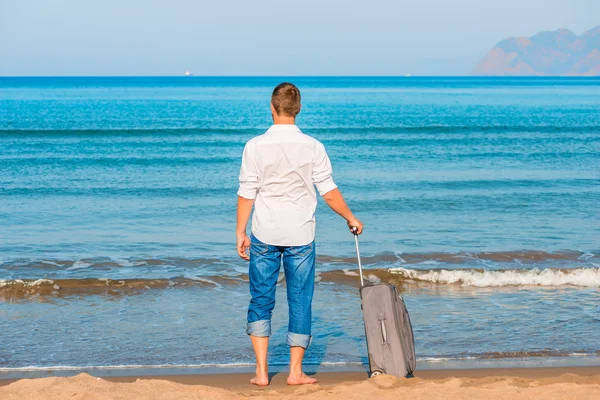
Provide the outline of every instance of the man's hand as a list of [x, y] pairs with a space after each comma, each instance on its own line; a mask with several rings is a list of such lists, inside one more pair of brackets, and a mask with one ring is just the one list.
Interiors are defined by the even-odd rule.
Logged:
[[237, 236], [237, 251], [239, 256], [243, 259], [249, 261], [250, 259], [249, 254], [248, 256], [247, 251], [251, 244], [250, 238], [247, 236], [245, 232], [243, 233], [238, 233]]
[[252, 209], [254, 201], [253, 199], [247, 199], [238, 195], [237, 218], [237, 226], [236, 230], [237, 240], [237, 248], [238, 254], [242, 259], [247, 260], [251, 259], [247, 253], [247, 250], [250, 246], [251, 242], [246, 233], [247, 225]]
[[351, 232], [354, 233], [354, 228], [358, 229], [357, 230], [356, 234], [360, 235], [363, 231], [363, 223], [357, 219], [353, 217], [347, 221], [348, 226]]

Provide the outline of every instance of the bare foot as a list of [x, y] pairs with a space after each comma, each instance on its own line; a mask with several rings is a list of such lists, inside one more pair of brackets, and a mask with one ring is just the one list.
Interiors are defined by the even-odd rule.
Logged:
[[258, 386], [268, 386], [269, 384], [268, 377], [267, 379], [259, 378], [258, 376], [256, 377], [251, 379], [250, 382], [252, 384]]
[[250, 383], [254, 385], [261, 386], [268, 386], [269, 384], [268, 370], [263, 371], [260, 371], [258, 367], [256, 370], [256, 376], [250, 380]]
[[317, 379], [312, 378], [303, 373], [299, 374], [290, 374], [287, 380], [287, 384], [290, 385], [297, 385], [314, 384], [318, 382]]

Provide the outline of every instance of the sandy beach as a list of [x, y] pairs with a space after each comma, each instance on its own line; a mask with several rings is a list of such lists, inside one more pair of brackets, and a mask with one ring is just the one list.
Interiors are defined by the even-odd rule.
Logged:
[[408, 398], [431, 399], [453, 399], [458, 398], [481, 399], [530, 399], [534, 398], [553, 399], [600, 399], [600, 367], [573, 367], [564, 368], [479, 369], [475, 370], [431, 370], [418, 372], [414, 379], [401, 379], [383, 375], [368, 379], [363, 372], [332, 372], [314, 374], [320, 381], [316, 386], [290, 387], [285, 384], [285, 373], [279, 373], [273, 376], [271, 385], [265, 389], [248, 385], [249, 374], [141, 376], [98, 378], [84, 373], [71, 377], [53, 377], [0, 382], [0, 399], [53, 400], [58, 399], [231, 399], [252, 397], [259, 399], [290, 399], [300, 395], [306, 399], [361, 399], [368, 398], [389, 399]]

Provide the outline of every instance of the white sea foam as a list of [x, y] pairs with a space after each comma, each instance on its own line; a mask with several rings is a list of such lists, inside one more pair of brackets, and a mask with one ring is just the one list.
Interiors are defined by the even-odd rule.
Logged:
[[418, 265], [438, 265], [443, 264], [436, 260], [427, 260], [425, 261], [419, 262]]
[[17, 280], [0, 280], [0, 287], [2, 287], [12, 285], [19, 285], [32, 287], [39, 286], [43, 284], [47, 284], [56, 286], [58, 285], [54, 285], [54, 281], [49, 279], [39, 279], [34, 281], [26, 282], [20, 279], [15, 279]]
[[123, 267], [143, 266], [148, 264], [146, 261], [130, 261], [126, 259], [116, 258], [114, 258], [113, 261]]
[[236, 276], [222, 276], [222, 278], [233, 281], [237, 281], [245, 283], [248, 283], [249, 281], [248, 279], [244, 279]]
[[38, 286], [43, 284], [46, 283], [51, 285], [54, 284], [54, 281], [49, 279], [39, 279], [35, 281], [29, 283], [30, 286]]
[[448, 270], [442, 269], [419, 270], [400, 268], [392, 268], [390, 272], [401, 275], [408, 279], [441, 284], [458, 284], [466, 286], [485, 287], [514, 286], [568, 286], [591, 287], [600, 287], [600, 268], [553, 269], [507, 270], [485, 271], [470, 269]]
[[55, 266], [61, 266], [61, 265], [57, 263], [52, 261], [42, 260], [41, 263]]
[[205, 278], [200, 277], [193, 275], [189, 275], [187, 274], [183, 276], [184, 278], [192, 280], [197, 281], [203, 282], [215, 285], [216, 288], [219, 289], [223, 287], [222, 285], [212, 280]]
[[406, 262], [402, 257], [402, 252], [394, 252], [394, 254], [397, 258], [399, 263], [405, 264]]
[[[423, 361], [424, 361], [432, 363], [440, 362], [444, 362], [458, 360], [458, 358], [448, 357], [426, 357], [418, 360]], [[465, 357], [467, 358], [462, 358], [465, 359], [475, 359], [475, 357]]]
[[359, 276], [359, 274], [357, 272], [348, 270], [349, 269], [344, 269], [341, 271], [343, 271], [345, 275], [350, 276]]
[[80, 260], [78, 260], [74, 262], [72, 266], [67, 268], [66, 270], [73, 270], [84, 269], [89, 267], [93, 264], [89, 263], [87, 263]]
[[[74, 365], [70, 366], [46, 366], [42, 367], [38, 366], [10, 367], [0, 367], [0, 371], [4, 372], [31, 371], [60, 371], [67, 370], [71, 371], [99, 370], [120, 370], [143, 369], [174, 369], [211, 368], [228, 369], [253, 367], [257, 364], [240, 362], [238, 363], [223, 363], [187, 364], [170, 364], [148, 365], [138, 364], [140, 365], [106, 365], [78, 366]], [[363, 366], [361, 362], [343, 362], [304, 363], [304, 365], [317, 365], [326, 367], [347, 366]], [[284, 366], [288, 363], [270, 363], [270, 365], [279, 366]]]
[[322, 277], [320, 272], [316, 272], [315, 277], [315, 278], [314, 282], [317, 283], [321, 282], [322, 278]]

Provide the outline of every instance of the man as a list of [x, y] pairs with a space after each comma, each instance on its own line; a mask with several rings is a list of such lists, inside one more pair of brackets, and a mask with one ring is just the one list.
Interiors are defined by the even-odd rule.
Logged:
[[[331, 208], [346, 220], [350, 229], [356, 226], [358, 234], [362, 233], [363, 225], [351, 212], [331, 176], [332, 172], [331, 164], [324, 147], [319, 141], [302, 133], [295, 123], [295, 118], [301, 110], [301, 99], [299, 89], [291, 83], [282, 83], [274, 89], [271, 100], [271, 111], [274, 124], [266, 133], [250, 140], [245, 146], [239, 180], [237, 219], [237, 250], [240, 257], [250, 261], [249, 272], [251, 300], [248, 311], [247, 327], [256, 357], [256, 376], [251, 380], [252, 384], [264, 386], [269, 384], [267, 357], [268, 344], [271, 333], [271, 317], [275, 302], [276, 286], [282, 259], [286, 278], [289, 319], [287, 342], [290, 347], [290, 373], [286, 383], [291, 385], [310, 384], [318, 382], [303, 373], [302, 362], [305, 351], [311, 341], [311, 310], [314, 287], [315, 265], [315, 212], [317, 204], [315, 186]], [[251, 239], [246, 235], [246, 227], [254, 204]]]

